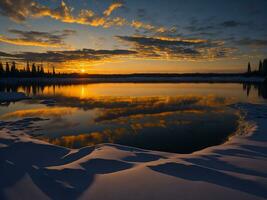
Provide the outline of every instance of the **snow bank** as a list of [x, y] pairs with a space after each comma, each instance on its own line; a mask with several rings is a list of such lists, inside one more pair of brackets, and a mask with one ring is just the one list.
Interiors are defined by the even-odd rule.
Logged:
[[0, 92], [0, 102], [9, 102], [16, 101], [24, 99], [27, 99], [28, 98], [24, 93], [20, 92]]
[[267, 115], [267, 105], [237, 104], [233, 106], [247, 113], [245, 120], [250, 126], [243, 126], [242, 130], [251, 133], [234, 136], [225, 144], [208, 148], [191, 154], [177, 154], [152, 151], [111, 144], [103, 144], [74, 150], [52, 145], [32, 138], [19, 131], [0, 130], [0, 171], [1, 175], [0, 188], [0, 199], [88, 199], [92, 200], [105, 199], [109, 200], [132, 199], [223, 199], [255, 200], [267, 198], [267, 125], [266, 121]]

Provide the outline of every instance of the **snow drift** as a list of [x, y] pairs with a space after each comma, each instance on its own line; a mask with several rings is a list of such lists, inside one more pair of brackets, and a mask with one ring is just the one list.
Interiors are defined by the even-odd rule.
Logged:
[[[104, 144], [78, 149], [70, 149], [49, 144], [31, 137], [22, 132], [5, 129], [0, 131], [0, 171], [1, 175], [0, 188], [0, 199], [109, 199], [145, 199], [252, 199], [267, 199], [267, 128], [266, 121], [267, 106], [251, 104], [235, 104], [234, 107], [247, 113], [245, 119], [247, 124], [242, 124], [239, 133], [224, 144], [212, 147], [190, 154], [178, 154], [152, 151], [111, 144]], [[244, 132], [249, 134], [239, 134]]]

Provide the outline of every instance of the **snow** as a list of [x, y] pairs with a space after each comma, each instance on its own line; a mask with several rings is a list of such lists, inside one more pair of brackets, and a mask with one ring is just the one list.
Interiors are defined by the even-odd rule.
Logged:
[[7, 129], [0, 130], [0, 199], [97, 199], [115, 200], [126, 199], [207, 199], [227, 199], [254, 200], [267, 198], [267, 106], [259, 104], [242, 104], [234, 104], [233, 107], [240, 110], [247, 115], [240, 123], [240, 131], [224, 144], [207, 148], [191, 154], [178, 154], [146, 150], [113, 144], [104, 144], [78, 149], [69, 149], [37, 140], [20, 131], [11, 131]]
[[11, 102], [18, 101], [23, 99], [27, 99], [28, 98], [24, 93], [20, 92], [0, 92], [0, 103], [3, 102]]

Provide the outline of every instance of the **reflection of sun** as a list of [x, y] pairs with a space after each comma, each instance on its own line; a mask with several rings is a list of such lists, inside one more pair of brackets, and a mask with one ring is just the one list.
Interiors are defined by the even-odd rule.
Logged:
[[82, 85], [80, 96], [82, 99], [85, 95], [85, 89]]

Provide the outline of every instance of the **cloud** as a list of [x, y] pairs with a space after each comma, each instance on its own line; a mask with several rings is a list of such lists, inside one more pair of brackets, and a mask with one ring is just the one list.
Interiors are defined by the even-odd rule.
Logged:
[[66, 23], [73, 23], [87, 25], [97, 27], [101, 27], [108, 28], [114, 26], [130, 26], [137, 29], [143, 29], [156, 32], [163, 33], [168, 31], [174, 32], [174, 27], [169, 30], [163, 27], [159, 27], [148, 24], [138, 21], [129, 21], [122, 17], [111, 17], [111, 15], [114, 11], [123, 6], [122, 2], [114, 2], [105, 10], [100, 15], [89, 9], [81, 9], [76, 16], [72, 14], [73, 8], [69, 7], [63, 0], [57, 8], [53, 9], [49, 7], [40, 4], [35, 1], [31, 0], [2, 0], [0, 3], [0, 14], [7, 16], [12, 20], [19, 23], [24, 21], [28, 18], [34, 18], [49, 17], [56, 20]]
[[[228, 31], [234, 29], [236, 30], [234, 31], [239, 31], [243, 29], [244, 28], [251, 28], [259, 30], [260, 27], [253, 23], [243, 22], [235, 20], [229, 20], [219, 21], [214, 19], [216, 18], [208, 18], [210, 19], [200, 20], [202, 21], [195, 19], [191, 20], [190, 24], [184, 28], [189, 31], [191, 35], [200, 36], [200, 35], [210, 37], [214, 37], [214, 38], [224, 34]], [[207, 23], [205, 22], [209, 21], [208, 25], [206, 25]]]
[[5, 16], [7, 16], [14, 21], [18, 22], [22, 22], [29, 18], [34, 18], [47, 17], [67, 23], [73, 23], [84, 24], [94, 26], [101, 26], [105, 27], [113, 25], [121, 25], [122, 23], [118, 23], [119, 19], [117, 18], [114, 19], [109, 17], [115, 10], [122, 6], [122, 3], [117, 2], [113, 3], [104, 11], [102, 16], [99, 16], [91, 10], [87, 9], [83, 9], [79, 12], [78, 16], [73, 16], [72, 12], [73, 8], [69, 7], [63, 0], [57, 8], [53, 9], [42, 5], [32, 0], [4, 0], [0, 2], [0, 13]]
[[146, 30], [150, 32], [159, 33], [172, 33], [176, 32], [176, 28], [174, 27], [173, 27], [169, 29], [166, 28], [161, 26], [162, 27], [158, 26], [155, 26], [148, 23], [144, 23], [140, 21], [136, 20], [133, 20], [130, 24], [130, 26], [136, 29], [142, 29]]
[[[136, 53], [135, 51], [129, 50], [122, 50], [118, 49], [116, 50], [101, 50], [87, 49], [83, 49], [81, 50], [59, 51], [48, 51], [43, 53], [33, 52], [24, 52], [12, 54], [7, 54], [6, 53], [7, 57], [12, 57], [17, 59], [18, 60], [25, 60], [34, 61], [39, 62], [37, 61], [53, 62], [57, 62], [78, 61], [94, 61], [101, 60], [113, 57], [117, 57], [135, 55]], [[4, 57], [4, 52], [2, 52]]]
[[16, 45], [26, 46], [30, 46], [51, 47], [66, 47], [66, 45], [63, 40], [67, 37], [76, 33], [76, 31], [72, 30], [67, 30], [50, 32], [30, 31], [24, 31], [15, 29], [11, 29], [10, 28], [9, 33], [19, 36], [15, 38], [2, 35], [0, 35], [0, 42], [3, 42]]
[[18, 0], [20, 1], [12, 0], [4, 0], [0, 1], [0, 13], [5, 16], [7, 16], [14, 21], [18, 22], [25, 21], [29, 13], [29, 11], [33, 6], [33, 5], [31, 6], [32, 1], [30, 0]]
[[245, 24], [234, 20], [228, 20], [230, 21], [225, 21], [220, 24], [222, 26], [227, 28], [236, 27], [244, 25]]
[[214, 59], [227, 56], [235, 50], [231, 48], [224, 47], [224, 42], [220, 41], [212, 41], [200, 39], [185, 39], [181, 38], [159, 37], [155, 37], [133, 36], [117, 36], [120, 40], [125, 41], [129, 43], [133, 46], [133, 49], [139, 53], [139, 55], [150, 58], [160, 59], [179, 60], [183, 60], [188, 59], [186, 60], [199, 59]]
[[[171, 38], [173, 37], [164, 37], [126, 36], [116, 36], [119, 40], [130, 44], [130, 49], [97, 50], [93, 49], [50, 51], [40, 53], [38, 52], [28, 52], [10, 53], [0, 52], [1, 57], [11, 58], [23, 61], [28, 60], [37, 62], [41, 61], [48, 62], [55, 62], [84, 61], [88, 61], [97, 63], [97, 61], [112, 61], [109, 59], [124, 58], [132, 59], [134, 58], [167, 60], [171, 60], [175, 61], [180, 60], [202, 60], [200, 59], [212, 60], [229, 56], [237, 49], [224, 46], [224, 41], [213, 41], [201, 39]], [[22, 32], [18, 32], [22, 35], [26, 34], [25, 38], [29, 35], [35, 35], [36, 31], [30, 34]], [[51, 43], [58, 39], [57, 37], [52, 39], [47, 43]], [[37, 43], [41, 41], [33, 41]], [[12, 30], [17, 33], [17, 31]]]
[[244, 38], [239, 40], [234, 40], [233, 43], [234, 43], [241, 46], [248, 46], [258, 48], [266, 48], [267, 44], [267, 40], [265, 39], [258, 39], [252, 38], [246, 37], [248, 38]]
[[0, 56], [3, 57], [13, 57], [13, 55], [5, 52], [0, 51]]
[[113, 11], [121, 7], [123, 4], [119, 2], [115, 2], [113, 3], [103, 12], [104, 16], [110, 16]]

